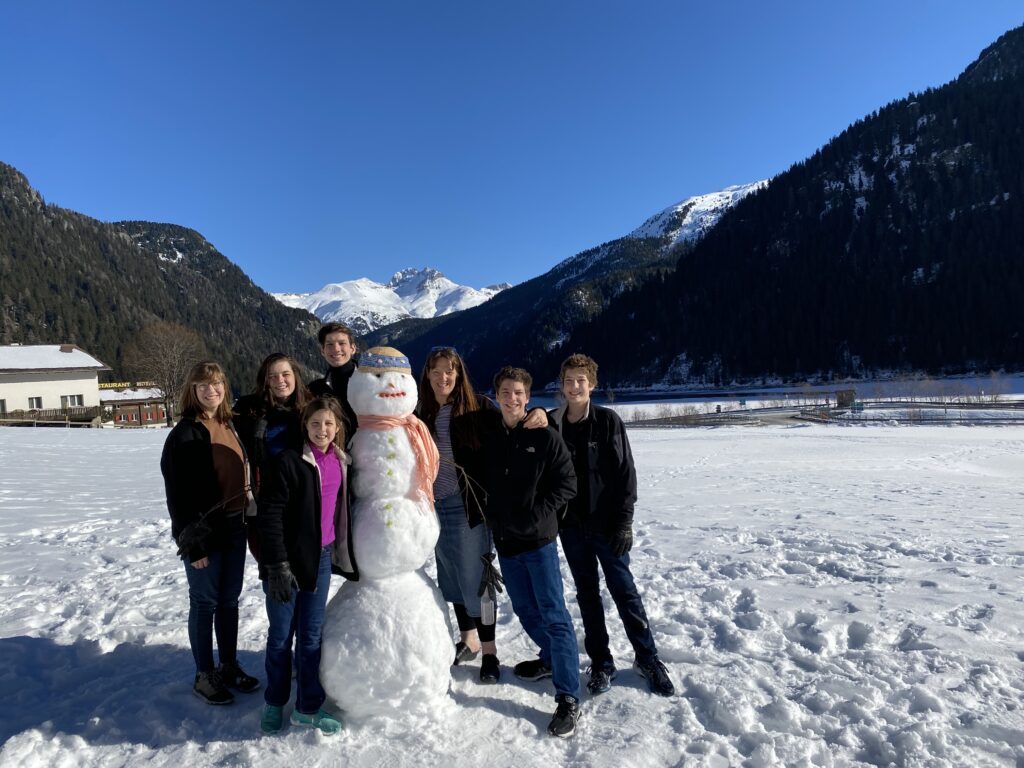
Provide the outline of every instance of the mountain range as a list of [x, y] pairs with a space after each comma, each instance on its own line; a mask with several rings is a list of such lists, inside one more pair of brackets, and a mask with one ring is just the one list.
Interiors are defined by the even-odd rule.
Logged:
[[[488, 375], [505, 362], [526, 366], [542, 381], [550, 381], [567, 353], [584, 350], [599, 360], [603, 383], [613, 386], [715, 385], [762, 380], [869, 376], [891, 370], [950, 373], [1024, 368], [1024, 343], [1018, 306], [1024, 279], [1024, 26], [1004, 34], [953, 82], [892, 102], [853, 124], [812, 155], [740, 199], [696, 240], [673, 245], [654, 216], [650, 228], [567, 260], [546, 275], [510, 289], [486, 304], [437, 322], [402, 323], [378, 330], [370, 339], [389, 340], [416, 356], [438, 344], [457, 343], [476, 375]], [[562, 276], [584, 276], [591, 265], [617, 261], [625, 268], [564, 288]]]
[[454, 344], [474, 363], [474, 369], [493, 370], [511, 360], [526, 364], [538, 358], [539, 353], [559, 349], [576, 327], [588, 323], [603, 312], [615, 296], [670, 268], [681, 254], [693, 248], [732, 206], [764, 186], [764, 181], [730, 187], [714, 193], [690, 197], [650, 217], [631, 233], [565, 259], [546, 273], [508, 289], [479, 306], [441, 318], [401, 321], [367, 334], [365, 343], [397, 346], [416, 359], [422, 359], [433, 345]]
[[277, 293], [271, 294], [284, 305], [309, 311], [324, 322], [341, 322], [361, 336], [382, 326], [411, 318], [433, 318], [477, 306], [511, 285], [505, 283], [478, 289], [457, 284], [438, 271], [430, 268], [408, 268], [394, 274], [390, 281], [383, 284], [364, 278], [326, 285], [318, 291], [310, 293]]
[[556, 354], [537, 364], [550, 367], [564, 351], [614, 349], [601, 363], [606, 382], [625, 384], [718, 384], [762, 378], [859, 377], [884, 371], [973, 372], [1024, 368], [1024, 337], [1019, 306], [1024, 286], [1024, 29], [1017, 27], [991, 45], [951, 83], [894, 101], [849, 127], [822, 148], [734, 206], [707, 235], [667, 273], [617, 297], [594, 322], [576, 328]]
[[[565, 259], [545, 274], [501, 291], [472, 308], [449, 312], [434, 270], [406, 270], [390, 282], [408, 317], [365, 333], [361, 344], [389, 343], [419, 361], [436, 344], [456, 345], [485, 390], [490, 375], [503, 364], [524, 365], [542, 382], [551, 381], [567, 353], [586, 350], [599, 360], [602, 383], [613, 386], [714, 385], [736, 381], [870, 375], [887, 370], [921, 370], [940, 373], [1024, 368], [1024, 344], [1018, 307], [1024, 286], [1024, 26], [1007, 32], [952, 82], [890, 103], [853, 124], [813, 154], [770, 180], [686, 200], [655, 215], [631, 233]], [[0, 163], [0, 343], [76, 343], [113, 367], [114, 378], [124, 378], [123, 349], [142, 328], [159, 320], [176, 322], [195, 330], [227, 368], [237, 390], [248, 390], [257, 364], [269, 351], [285, 350], [316, 371], [321, 365], [314, 338], [319, 319], [303, 309], [286, 307], [256, 285], [199, 233], [178, 225], [143, 222], [102, 222], [47, 203], [18, 170]]]
[[114, 381], [132, 377], [124, 365], [124, 350], [144, 327], [160, 321], [178, 323], [199, 333], [213, 357], [223, 364], [236, 391], [250, 391], [258, 364], [269, 351], [280, 350], [295, 356], [299, 362], [318, 371], [322, 364], [315, 337], [319, 323], [309, 312], [283, 307], [196, 231], [172, 224], [131, 221], [106, 223], [48, 203], [14, 167], [0, 163], [0, 344], [75, 343], [111, 366]]
[[[324, 322], [337, 321], [347, 325], [360, 335], [367, 335], [380, 328], [408, 320], [438, 318], [478, 306], [513, 286], [504, 283], [477, 289], [457, 284], [435, 269], [425, 267], [421, 269], [408, 268], [395, 273], [387, 283], [381, 284], [365, 278], [328, 284], [314, 293], [272, 293], [283, 305], [307, 310]], [[654, 215], [625, 237], [633, 240], [656, 239], [663, 253], [693, 244], [710, 230], [726, 210], [748, 194], [764, 185], [764, 181], [751, 184], [732, 186], [718, 192], [691, 197]], [[622, 251], [603, 247], [576, 255], [555, 266], [549, 274], [557, 274], [557, 290], [585, 283], [589, 278], [618, 269], [636, 267]]]

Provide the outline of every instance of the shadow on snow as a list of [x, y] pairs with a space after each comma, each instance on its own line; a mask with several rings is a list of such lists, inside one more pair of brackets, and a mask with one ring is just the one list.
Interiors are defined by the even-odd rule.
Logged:
[[[0, 721], [0, 746], [21, 732], [36, 729], [49, 736], [60, 734], [77, 736], [92, 744], [144, 744], [155, 749], [183, 742], [238, 741], [253, 738], [258, 732], [259, 711], [263, 703], [262, 690], [252, 694], [236, 694], [234, 705], [214, 707], [192, 695], [194, 667], [190, 651], [176, 646], [124, 643], [105, 654], [94, 640], [81, 640], [72, 645], [59, 645], [50, 639], [20, 636], [0, 639], [0, 684], [5, 692], [5, 715]], [[244, 668], [262, 678], [262, 654], [239, 651], [239, 661]]]

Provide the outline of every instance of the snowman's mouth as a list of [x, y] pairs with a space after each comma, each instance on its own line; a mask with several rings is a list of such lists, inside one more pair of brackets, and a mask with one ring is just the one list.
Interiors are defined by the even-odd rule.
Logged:
[[407, 395], [404, 391], [400, 392], [382, 392], [378, 393], [377, 397], [388, 398], [403, 398]]

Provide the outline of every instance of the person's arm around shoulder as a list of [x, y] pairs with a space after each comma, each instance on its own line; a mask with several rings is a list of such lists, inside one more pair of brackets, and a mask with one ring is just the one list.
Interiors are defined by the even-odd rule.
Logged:
[[536, 407], [529, 410], [523, 423], [524, 429], [536, 429], [550, 426], [549, 423], [548, 415], [545, 409], [541, 407]]

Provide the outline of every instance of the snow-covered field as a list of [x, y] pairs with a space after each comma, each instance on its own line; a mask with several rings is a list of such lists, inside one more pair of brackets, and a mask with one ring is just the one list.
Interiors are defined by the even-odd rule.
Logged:
[[[608, 619], [621, 673], [608, 694], [585, 698], [577, 737], [563, 742], [544, 733], [553, 705], [550, 683], [516, 681], [509, 667], [533, 651], [504, 602], [497, 635], [505, 675], [498, 686], [479, 687], [476, 666], [453, 669], [452, 706], [432, 721], [375, 720], [331, 738], [292, 729], [277, 737], [261, 737], [257, 720], [262, 695], [239, 696], [234, 707], [210, 708], [190, 694], [192, 663], [186, 635], [187, 591], [183, 569], [174, 556], [157, 464], [165, 431], [0, 429], [0, 684], [4, 693], [0, 731], [0, 764], [15, 766], [223, 765], [472, 766], [965, 766], [1024, 765], [1024, 427], [845, 427], [800, 426], [631, 431], [641, 483], [633, 564], [663, 656], [680, 693], [669, 700], [653, 697], [629, 666], [633, 658], [614, 615]], [[265, 616], [254, 564], [250, 564], [241, 609], [242, 665], [261, 676]], [[570, 583], [565, 590], [580, 631]]]

